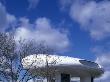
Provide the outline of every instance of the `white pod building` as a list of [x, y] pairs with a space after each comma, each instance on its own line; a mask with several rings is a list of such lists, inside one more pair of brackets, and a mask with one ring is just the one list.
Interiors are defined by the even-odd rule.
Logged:
[[[94, 78], [100, 77], [104, 72], [103, 68], [101, 66], [94, 62], [89, 61], [82, 59], [65, 56], [51, 55], [41, 54], [37, 54], [39, 55], [33, 54], [35, 55], [31, 55], [26, 57], [22, 59], [22, 64], [25, 69], [30, 69], [30, 71], [33, 75], [37, 75], [38, 69], [36, 68], [41, 68], [42, 70], [42, 67], [45, 71], [47, 68], [47, 64], [49, 68], [54, 69], [55, 69], [54, 73], [55, 73], [54, 79], [55, 77], [54, 81], [51, 82], [76, 82], [78, 81], [71, 81], [71, 78], [76, 77], [81, 78], [79, 79], [81, 80], [77, 82], [92, 82], [94, 81]], [[49, 73], [49, 70], [48, 71]]]

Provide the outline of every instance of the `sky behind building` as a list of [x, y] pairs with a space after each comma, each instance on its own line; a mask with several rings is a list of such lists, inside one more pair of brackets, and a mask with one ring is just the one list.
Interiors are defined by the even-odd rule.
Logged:
[[105, 71], [106, 70], [104, 75], [101, 79], [102, 81], [109, 82], [110, 78], [110, 60], [109, 62], [110, 54], [110, 1], [108, 0], [0, 0], [0, 31], [3, 32], [14, 31], [15, 39], [19, 41], [20, 38], [29, 40], [33, 39], [37, 42], [41, 41], [45, 41], [48, 45], [58, 50], [60, 55], [64, 55], [81, 58], [98, 62], [100, 64], [105, 67]]

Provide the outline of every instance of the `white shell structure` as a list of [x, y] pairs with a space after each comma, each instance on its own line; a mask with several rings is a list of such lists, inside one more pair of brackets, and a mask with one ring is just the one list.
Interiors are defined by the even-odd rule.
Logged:
[[28, 56], [22, 59], [22, 64], [25, 69], [31, 69], [31, 70], [33, 73], [36, 72], [36, 68], [40, 67], [41, 68], [45, 68], [47, 60], [48, 62], [48, 64], [51, 68], [51, 65], [55, 67], [56, 67], [57, 71], [57, 72], [62, 73], [63, 73], [71, 74], [71, 76], [76, 77], [88, 76], [97, 77], [103, 74], [104, 72], [101, 66], [94, 62], [89, 61], [82, 59], [76, 58], [65, 56], [52, 55], [42, 54], [35, 54]]

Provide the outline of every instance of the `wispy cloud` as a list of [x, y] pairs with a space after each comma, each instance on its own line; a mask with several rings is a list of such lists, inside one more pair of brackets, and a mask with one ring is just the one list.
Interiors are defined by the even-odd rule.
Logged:
[[40, 1], [41, 0], [28, 0], [29, 5], [28, 8], [28, 9], [32, 9], [36, 8], [38, 4]]
[[101, 53], [96, 53], [97, 58], [96, 61], [98, 63], [102, 66], [103, 66], [103, 67], [105, 71], [103, 75], [102, 76], [102, 77], [96, 79], [96, 82], [101, 82], [99, 81], [105, 82], [103, 81], [108, 82], [110, 81], [110, 77], [109, 79], [110, 75], [110, 58], [109, 60], [110, 56], [110, 52], [99, 52]]
[[59, 0], [59, 2], [61, 6], [60, 10], [61, 8], [61, 10], [65, 10], [65, 8], [67, 8], [72, 4], [72, 0]]
[[15, 27], [16, 25], [17, 20], [15, 16], [8, 13], [5, 7], [1, 2], [0, 4], [0, 31], [3, 32], [10, 28], [11, 29]]
[[7, 16], [6, 18], [7, 14], [5, 7], [0, 3], [0, 31], [2, 31], [6, 29], [5, 26], [6, 28], [7, 20]]
[[[82, 29], [83, 29], [89, 32], [92, 38], [96, 40], [100, 40], [110, 37], [110, 14], [109, 16], [110, 12], [110, 1], [103, 1], [97, 2], [94, 0], [83, 0], [85, 1], [81, 0], [68, 0], [71, 1], [71, 4], [69, 4], [70, 11], [69, 12], [70, 16], [73, 20], [74, 21], [78, 22], [80, 24], [81, 28]], [[62, 0], [61, 0], [64, 8], [65, 6], [66, 8], [65, 2], [65, 0], [64, 1]], [[63, 4], [64, 2], [65, 4]], [[68, 3], [67, 4], [68, 6]]]
[[73, 3], [73, 5], [71, 7], [70, 15], [72, 18], [74, 20], [78, 22], [79, 22], [79, 23], [84, 30], [89, 31], [90, 34], [93, 39], [99, 40], [104, 39], [108, 37], [110, 37], [110, 14], [109, 16], [110, 12], [110, 3], [109, 1], [105, 1], [97, 3], [95, 1], [91, 1], [89, 2], [81, 4], [83, 3]]
[[97, 58], [96, 57], [96, 62], [100, 64], [104, 69], [105, 72], [104, 73], [102, 76], [102, 77], [96, 79], [96, 82], [101, 82], [99, 81], [103, 82], [106, 81], [104, 82], [109, 82], [110, 80], [109, 76], [110, 78], [110, 58], [109, 60], [110, 56], [110, 43], [106, 41], [105, 43], [98, 45], [95, 46], [92, 50], [94, 54], [95, 54]]

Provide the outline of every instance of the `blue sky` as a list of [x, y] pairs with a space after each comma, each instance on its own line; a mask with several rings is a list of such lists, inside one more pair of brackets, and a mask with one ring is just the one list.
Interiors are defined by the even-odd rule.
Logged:
[[[1, 32], [5, 32], [12, 31], [12, 29], [13, 29], [16, 41], [22, 38], [23, 39], [32, 40], [30, 39], [35, 39], [36, 42], [43, 41], [48, 45], [56, 49], [60, 53], [58, 54], [64, 55], [81, 58], [98, 62], [100, 64], [105, 67], [106, 72], [102, 78], [99, 78], [103, 81], [109, 82], [110, 72], [110, 66], [108, 66], [110, 63], [109, 59], [110, 55], [110, 5], [110, 1], [108, 0], [0, 0], [0, 30]], [[97, 82], [99, 81], [98, 79]]]
[[[7, 0], [5, 3], [6, 7], [8, 12], [15, 15], [15, 16], [19, 18], [20, 17], [25, 17], [30, 19], [30, 22], [34, 22], [37, 18], [41, 17], [45, 17], [51, 20], [52, 23], [55, 27], [52, 28], [58, 28], [68, 30], [68, 37], [70, 41], [71, 45], [70, 48], [71, 46], [71, 51], [70, 51], [66, 54], [65, 53], [61, 55], [68, 55], [82, 58], [83, 58], [91, 60], [94, 60], [95, 56], [91, 52], [90, 48], [92, 45], [92, 41], [89, 39], [91, 39], [87, 32], [84, 32], [84, 31], [80, 29], [80, 25], [78, 24], [76, 23], [78, 22], [72, 21], [72, 20], [69, 16], [67, 12], [61, 10], [60, 7], [61, 7], [59, 2], [56, 0], [54, 1], [50, 0], [46, 0], [42, 1], [44, 0], [39, 1], [39, 2], [36, 7], [36, 8], [29, 9], [29, 4], [27, 0], [15, 0], [17, 1], [13, 0], [9, 1]], [[87, 38], [84, 38], [85, 37]]]

